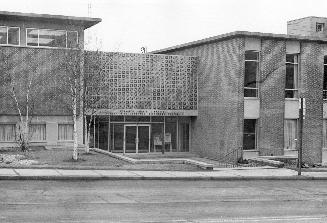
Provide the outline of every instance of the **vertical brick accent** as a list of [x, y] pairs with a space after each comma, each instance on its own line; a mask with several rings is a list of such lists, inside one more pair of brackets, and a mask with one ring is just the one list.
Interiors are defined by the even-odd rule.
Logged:
[[303, 126], [303, 156], [304, 162], [311, 163], [317, 163], [321, 162], [322, 156], [322, 133], [323, 111], [322, 87], [323, 81], [323, 55], [321, 45], [317, 43], [309, 42], [301, 42], [301, 57], [300, 62], [301, 72], [302, 95], [306, 100], [306, 114]]
[[283, 155], [284, 139], [284, 109], [285, 105], [284, 101], [285, 93], [285, 64], [286, 46], [285, 41], [273, 40], [262, 40], [260, 68], [260, 82], [259, 86], [260, 108], [260, 118], [258, 124], [258, 147], [260, 155]]
[[198, 108], [199, 116], [193, 119], [191, 131], [192, 135], [191, 152], [197, 153], [203, 156], [214, 158], [236, 159], [236, 156], [225, 156], [242, 146], [242, 137], [244, 106], [243, 96], [244, 69], [244, 38], [235, 38], [214, 43], [210, 43], [190, 48], [175, 51], [168, 53], [199, 57], [198, 74], [198, 91], [199, 103]]

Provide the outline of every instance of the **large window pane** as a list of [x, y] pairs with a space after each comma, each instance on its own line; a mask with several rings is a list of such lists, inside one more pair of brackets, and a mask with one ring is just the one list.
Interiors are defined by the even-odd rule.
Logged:
[[164, 132], [163, 134], [164, 126], [164, 125], [160, 123], [156, 123], [151, 125], [151, 152], [161, 152], [162, 150], [163, 144]]
[[244, 86], [247, 87], [251, 87], [256, 88], [256, 84], [257, 70], [257, 62], [251, 61], [246, 61], [245, 64], [245, 69]]
[[180, 123], [179, 128], [179, 137], [180, 151], [183, 152], [188, 152], [189, 150], [189, 123]]
[[114, 145], [113, 152], [123, 152], [124, 134], [124, 124], [114, 124], [113, 127], [112, 132], [113, 130], [113, 141]]
[[19, 35], [20, 37], [19, 33], [20, 29], [17, 27], [9, 27], [8, 30], [8, 44], [15, 45], [19, 45]]
[[46, 30], [40, 29], [39, 32], [39, 46], [58, 47], [66, 48], [66, 31], [56, 30]]
[[323, 99], [327, 99], [327, 56], [324, 56], [324, 70], [323, 85]]
[[68, 31], [67, 34], [67, 47], [70, 48], [77, 48], [78, 44], [78, 33], [75, 31]]
[[44, 124], [31, 124], [29, 129], [30, 137], [31, 141], [45, 141], [46, 139], [46, 125]]
[[3, 142], [8, 142], [15, 141], [16, 131], [16, 125], [14, 124], [0, 124], [0, 141]]
[[285, 91], [285, 98], [297, 98], [298, 96], [298, 55], [291, 54], [287, 54], [286, 57], [286, 72]]
[[245, 65], [244, 84], [244, 97], [257, 97], [258, 86], [257, 81], [259, 61], [259, 53], [254, 51], [246, 51], [245, 54]]
[[7, 44], [7, 27], [0, 27], [0, 44]]
[[177, 119], [174, 117], [166, 117], [165, 132], [164, 138], [165, 144], [165, 151], [176, 151], [176, 144], [177, 126]]
[[26, 42], [27, 40], [26, 44], [29, 46], [38, 46], [38, 29], [26, 29], [27, 34], [27, 38]]
[[73, 124], [59, 124], [58, 127], [58, 139], [59, 141], [63, 140], [61, 141], [68, 140], [73, 140]]
[[323, 148], [327, 148], [327, 119], [323, 119]]
[[284, 148], [286, 149], [290, 149], [295, 150], [296, 148], [296, 140], [295, 140], [297, 137], [297, 120], [289, 119], [284, 121]]
[[254, 51], [246, 51], [245, 56], [245, 60], [253, 60], [258, 61], [259, 57], [258, 59], [258, 52]]
[[256, 120], [254, 119], [245, 119], [244, 121], [243, 138], [243, 150], [252, 150], [256, 149]]

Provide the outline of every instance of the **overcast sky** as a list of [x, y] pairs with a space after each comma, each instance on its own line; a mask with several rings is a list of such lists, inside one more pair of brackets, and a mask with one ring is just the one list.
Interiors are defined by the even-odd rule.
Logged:
[[140, 52], [140, 47], [145, 46], [150, 51], [234, 31], [246, 31], [276, 33], [286, 33], [286, 21], [307, 16], [316, 16], [327, 17], [327, 0], [221, 0], [51, 0], [1, 0], [1, 10], [8, 11], [68, 15], [73, 16], [88, 16], [88, 5], [91, 4], [91, 17], [97, 17], [102, 18], [102, 22], [89, 30], [93, 37], [93, 47], [97, 44], [103, 51]]

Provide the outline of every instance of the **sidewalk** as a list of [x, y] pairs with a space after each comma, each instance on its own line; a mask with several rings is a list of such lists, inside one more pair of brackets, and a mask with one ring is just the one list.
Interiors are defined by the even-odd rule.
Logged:
[[0, 168], [0, 180], [327, 180], [327, 172], [303, 172], [302, 176], [298, 176], [296, 171], [282, 168], [264, 167], [249, 167], [247, 168], [215, 168], [214, 171], [155, 171], [121, 170], [83, 170], [61, 169], [30, 169], [8, 168]]

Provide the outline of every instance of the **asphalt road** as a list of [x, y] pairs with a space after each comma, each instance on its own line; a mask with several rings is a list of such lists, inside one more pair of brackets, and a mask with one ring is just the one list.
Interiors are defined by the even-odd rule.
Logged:
[[124, 181], [0, 181], [0, 222], [111, 222], [238, 222], [327, 222], [327, 181], [146, 181]]

